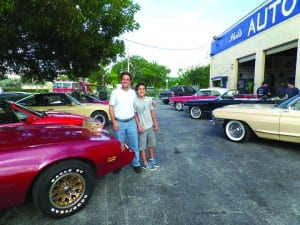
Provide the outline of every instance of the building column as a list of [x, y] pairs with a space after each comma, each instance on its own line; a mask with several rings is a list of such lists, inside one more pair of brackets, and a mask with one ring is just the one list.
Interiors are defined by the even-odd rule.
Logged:
[[234, 60], [234, 61], [231, 65], [231, 71], [228, 75], [228, 82], [231, 78], [231, 84], [230, 88], [233, 89], [238, 89], [238, 68], [239, 70], [238, 66], [239, 66], [238, 60]]
[[261, 52], [256, 52], [255, 65], [254, 83], [254, 94], [255, 94], [257, 90], [261, 85], [264, 80], [265, 72], [265, 52], [263, 51], [259, 51]]
[[299, 88], [300, 88], [300, 41], [298, 40], [297, 52], [296, 61], [295, 76], [295, 86]]

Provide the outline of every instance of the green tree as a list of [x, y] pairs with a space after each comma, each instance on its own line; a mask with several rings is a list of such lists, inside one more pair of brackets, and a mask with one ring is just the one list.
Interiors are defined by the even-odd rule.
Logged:
[[109, 74], [109, 72], [107, 68], [103, 66], [102, 66], [96, 71], [92, 72], [88, 78], [89, 81], [92, 85], [93, 90], [95, 90], [100, 91], [98, 90], [106, 91], [108, 90], [107, 87], [108, 84], [111, 84], [111, 80]]
[[135, 83], [142, 82], [146, 83], [149, 87], [151, 86], [156, 88], [157, 89], [165, 86], [165, 81], [168, 77], [169, 72], [170, 74], [170, 70], [166, 67], [155, 62], [149, 62], [143, 58], [139, 56], [131, 56], [129, 62], [128, 59], [124, 59], [117, 63], [112, 67], [110, 75], [111, 75], [113, 85], [114, 84], [116, 84], [120, 82], [119, 74], [124, 71], [128, 71], [128, 62], [129, 64], [129, 70], [133, 77], [133, 82]]
[[52, 80], [57, 76], [57, 72], [62, 72], [72, 78], [89, 76], [91, 72], [99, 70], [99, 65], [106, 65], [115, 60], [118, 55], [124, 54], [124, 42], [118, 38], [123, 33], [132, 31], [139, 28], [139, 24], [134, 19], [135, 13], [141, 8], [136, 4], [129, 0], [29, 0], [0, 0], [0, 77], [4, 76], [8, 70], [12, 70], [26, 79], [45, 80]]
[[179, 79], [180, 84], [195, 85], [196, 85], [200, 88], [204, 88], [209, 86], [210, 68], [210, 66], [208, 65], [206, 66], [200, 66], [194, 67], [180, 74]]

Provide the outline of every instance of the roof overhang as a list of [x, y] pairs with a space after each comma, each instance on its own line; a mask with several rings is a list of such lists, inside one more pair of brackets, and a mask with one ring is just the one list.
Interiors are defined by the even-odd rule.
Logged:
[[212, 81], [216, 81], [224, 79], [227, 79], [229, 77], [226, 75], [218, 75], [216, 76], [211, 78]]

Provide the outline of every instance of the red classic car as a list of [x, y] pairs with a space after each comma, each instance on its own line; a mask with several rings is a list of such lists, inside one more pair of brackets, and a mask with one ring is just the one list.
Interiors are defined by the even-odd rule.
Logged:
[[103, 175], [120, 169], [131, 162], [134, 156], [134, 152], [129, 149], [126, 145], [121, 148], [121, 143], [114, 138], [106, 131], [101, 129], [98, 124], [87, 122], [88, 125], [81, 126], [63, 125], [32, 125], [0, 127], [0, 209], [6, 209], [23, 203], [27, 197], [31, 197], [35, 206], [44, 214], [50, 217], [58, 218], [72, 215], [82, 209], [88, 202], [93, 192], [95, 177]]
[[0, 126], [10, 126], [34, 124], [55, 124], [78, 125], [82, 125], [83, 121], [86, 117], [79, 115], [68, 113], [63, 112], [47, 111], [37, 111], [30, 109], [18, 104], [8, 100], [0, 102]]
[[176, 111], [181, 111], [183, 110], [183, 102], [190, 100], [201, 99], [214, 99], [227, 91], [229, 89], [223, 88], [209, 88], [205, 89], [201, 89], [196, 93], [194, 95], [188, 96], [174, 96], [169, 98], [169, 103], [170, 105], [174, 105]]

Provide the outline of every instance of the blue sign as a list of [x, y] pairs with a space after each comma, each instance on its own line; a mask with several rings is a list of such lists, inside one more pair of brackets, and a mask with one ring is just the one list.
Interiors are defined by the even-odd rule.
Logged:
[[215, 55], [233, 46], [254, 36], [300, 13], [300, 0], [271, 0], [248, 16], [238, 24], [220, 36], [214, 38], [214, 40], [211, 45], [211, 56]]

